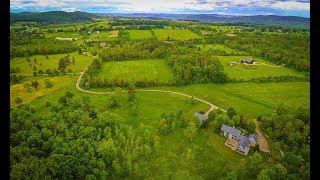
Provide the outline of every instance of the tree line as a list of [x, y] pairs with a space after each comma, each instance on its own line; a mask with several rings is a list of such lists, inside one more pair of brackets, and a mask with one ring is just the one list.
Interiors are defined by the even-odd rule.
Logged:
[[14, 33], [10, 35], [10, 56], [11, 58], [20, 57], [25, 57], [35, 55], [42, 55], [59, 54], [70, 53], [78, 50], [78, 46], [68, 41], [63, 41], [52, 39], [45, 39], [42, 35], [28, 34], [23, 34], [19, 35]]

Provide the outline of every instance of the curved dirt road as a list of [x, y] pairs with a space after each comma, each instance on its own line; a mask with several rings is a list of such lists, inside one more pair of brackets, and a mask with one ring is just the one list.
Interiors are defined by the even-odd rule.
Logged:
[[[219, 109], [219, 107], [209, 102], [202, 99], [198, 98], [182, 93], [173, 91], [165, 90], [135, 90], [133, 91], [140, 92], [157, 92], [168, 93], [175, 94], [191, 98], [192, 97], [196, 100], [197, 100], [206, 104], [210, 106], [210, 108], [204, 115], [207, 117], [210, 112], [216, 109]], [[76, 83], [76, 88], [80, 91], [87, 93], [94, 94], [111, 94], [115, 92], [97, 92], [93, 91], [85, 90], [80, 87], [80, 82], [83, 75], [87, 69], [82, 72], [81, 73]], [[227, 111], [221, 108], [220, 109], [225, 112]], [[129, 92], [127, 91], [121, 91], [124, 92]]]

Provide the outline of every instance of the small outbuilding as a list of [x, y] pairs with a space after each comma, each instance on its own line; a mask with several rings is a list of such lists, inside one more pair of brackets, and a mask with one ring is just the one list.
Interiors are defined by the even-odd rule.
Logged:
[[250, 58], [246, 58], [244, 59], [240, 59], [239, 61], [240, 63], [253, 64], [254, 63], [254, 59]]
[[197, 112], [196, 113], [195, 111], [194, 116], [199, 118], [200, 122], [203, 123], [205, 121], [206, 117], [204, 114], [201, 114]]

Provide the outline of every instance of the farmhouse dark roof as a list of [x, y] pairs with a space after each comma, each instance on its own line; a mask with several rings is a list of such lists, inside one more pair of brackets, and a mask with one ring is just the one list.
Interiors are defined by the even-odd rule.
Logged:
[[196, 113], [195, 111], [194, 116], [199, 118], [201, 122], [202, 121], [203, 122], [206, 118], [207, 117], [203, 114], [201, 114], [197, 112]]
[[257, 141], [257, 135], [255, 134], [250, 134], [249, 137], [249, 139], [252, 138], [256, 141]]
[[237, 136], [236, 137], [240, 136], [241, 132], [240, 130], [233, 128], [224, 124], [223, 124], [221, 128], [222, 131], [227, 132], [230, 134]]
[[245, 149], [247, 147], [248, 148], [250, 144], [249, 138], [244, 136], [240, 135], [238, 139], [239, 143], [239, 147], [240, 145], [242, 149]]

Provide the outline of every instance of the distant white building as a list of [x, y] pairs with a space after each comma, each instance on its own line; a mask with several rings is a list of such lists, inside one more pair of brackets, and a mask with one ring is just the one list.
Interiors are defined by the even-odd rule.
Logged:
[[100, 45], [100, 47], [104, 47], [108, 45], [107, 44], [106, 42], [101, 42]]
[[63, 38], [57, 37], [54, 39], [59, 40], [67, 40], [70, 41], [78, 39], [76, 38]]

